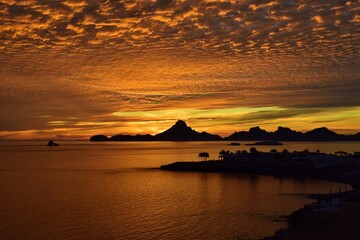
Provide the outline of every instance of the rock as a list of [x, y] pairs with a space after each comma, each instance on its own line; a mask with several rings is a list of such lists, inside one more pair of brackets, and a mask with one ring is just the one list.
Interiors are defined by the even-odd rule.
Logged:
[[59, 144], [54, 142], [52, 141], [54, 140], [50, 140], [47, 145], [48, 146], [59, 146]]

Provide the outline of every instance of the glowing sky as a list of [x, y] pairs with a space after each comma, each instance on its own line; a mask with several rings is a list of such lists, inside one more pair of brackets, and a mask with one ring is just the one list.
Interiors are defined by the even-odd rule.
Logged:
[[198, 131], [204, 130], [224, 136], [258, 125], [268, 130], [273, 130], [280, 125], [302, 131], [324, 126], [341, 133], [357, 133], [360, 128], [360, 0], [292, 0], [251, 0], [118, 0], [0, 0], [0, 138], [10, 139], [41, 138], [63, 138], [67, 139], [86, 138], [93, 134], [142, 133], [156, 133], [169, 127], [178, 119], [185, 120]]

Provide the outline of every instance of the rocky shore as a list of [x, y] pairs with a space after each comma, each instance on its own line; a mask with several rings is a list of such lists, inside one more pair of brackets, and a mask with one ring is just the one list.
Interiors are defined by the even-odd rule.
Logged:
[[274, 236], [270, 236], [263, 239], [264, 240], [313, 240], [317, 239], [338, 240], [348, 239], [349, 240], [356, 240], [360, 239], [360, 229], [358, 225], [360, 222], [360, 177], [356, 176], [344, 178], [335, 176], [333, 179], [329, 178], [327, 179], [330, 180], [350, 184], [354, 188], [350, 191], [318, 195], [312, 195], [307, 197], [317, 199], [314, 203], [306, 205], [302, 208], [293, 212], [288, 218], [288, 227], [277, 231]]

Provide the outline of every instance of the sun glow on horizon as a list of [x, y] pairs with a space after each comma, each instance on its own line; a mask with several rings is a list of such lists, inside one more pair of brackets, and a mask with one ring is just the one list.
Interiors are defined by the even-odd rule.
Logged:
[[233, 133], [239, 131], [247, 130], [252, 127], [259, 126], [268, 131], [275, 131], [278, 126], [289, 127], [294, 130], [304, 132], [316, 128], [325, 126], [338, 133], [347, 134], [354, 134], [360, 131], [360, 107], [352, 107], [344, 109], [339, 107], [327, 109], [317, 108], [286, 107], [274, 106], [272, 107], [248, 107], [217, 109], [172, 109], [166, 110], [115, 112], [108, 116], [103, 117], [97, 121], [89, 121], [85, 122], [80, 119], [72, 118], [66, 120], [51, 120], [47, 121], [48, 129], [11, 131], [0, 131], [0, 139], [46, 139], [50, 138], [61, 139], [88, 139], [91, 135], [102, 134], [109, 136], [120, 134], [156, 134], [169, 128], [179, 119], [185, 120], [190, 127], [200, 132], [205, 131], [214, 134], [218, 134], [224, 137], [228, 136]]

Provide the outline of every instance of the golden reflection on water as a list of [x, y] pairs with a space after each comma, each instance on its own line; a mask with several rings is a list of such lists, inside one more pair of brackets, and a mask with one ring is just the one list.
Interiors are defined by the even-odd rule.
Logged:
[[30, 144], [0, 145], [1, 150], [0, 171], [0, 187], [2, 195], [0, 199], [0, 232], [4, 239], [86, 239], [229, 239], [234, 233], [259, 238], [272, 233], [286, 224], [273, 221], [281, 216], [287, 215], [312, 200], [304, 198], [304, 193], [324, 193], [346, 185], [316, 180], [213, 173], [182, 173], [162, 171], [150, 168], [177, 160], [196, 160], [198, 151], [208, 150], [211, 154], [219, 148], [226, 148], [223, 143], [120, 143], [98, 144], [78, 142], [63, 143], [59, 148], [49, 148], [36, 143]]

